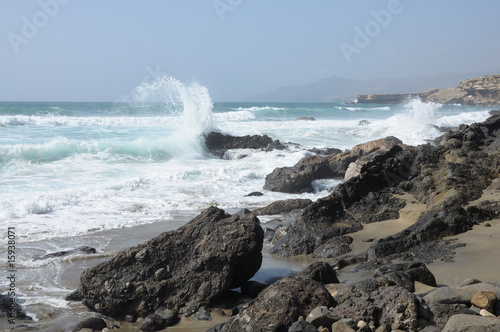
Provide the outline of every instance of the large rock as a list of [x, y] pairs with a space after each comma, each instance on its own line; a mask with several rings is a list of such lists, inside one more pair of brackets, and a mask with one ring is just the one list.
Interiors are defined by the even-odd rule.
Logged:
[[421, 306], [416, 296], [405, 289], [397, 286], [378, 287], [375, 281], [375, 285], [363, 284], [338, 292], [335, 298], [339, 303], [332, 311], [336, 317], [349, 318], [355, 321], [363, 320], [369, 323], [369, 325], [379, 326], [383, 324], [388, 324], [394, 329], [402, 329], [406, 331], [416, 331], [418, 326], [419, 312]]
[[500, 332], [500, 320], [497, 318], [476, 316], [472, 315], [459, 314], [451, 317], [448, 321], [444, 328], [441, 332]]
[[[304, 157], [295, 166], [277, 168], [271, 173], [266, 176], [264, 189], [273, 191], [289, 193], [297, 193], [314, 191], [311, 184], [312, 180], [327, 178], [342, 178], [346, 174], [346, 170], [350, 167], [348, 178], [359, 175], [366, 167], [370, 167], [373, 163], [393, 155], [402, 149], [402, 142], [394, 137], [388, 137], [386, 138], [377, 140], [357, 145], [350, 152], [336, 153], [326, 156], [315, 155]], [[357, 165], [352, 163], [357, 161]]]
[[325, 306], [330, 307], [336, 304], [329, 293], [322, 284], [309, 278], [301, 276], [285, 278], [273, 284], [260, 293], [258, 297], [250, 303], [248, 307], [232, 318], [223, 326], [222, 331], [227, 332], [232, 331], [236, 332], [245, 331], [249, 332], [270, 331], [287, 331], [290, 326], [301, 316], [305, 317], [315, 308], [319, 306]]
[[386, 278], [396, 283], [398, 286], [403, 287], [412, 292], [415, 292], [415, 281], [434, 287], [438, 287], [434, 275], [429, 270], [425, 264], [418, 262], [416, 263], [409, 263], [391, 264], [383, 266], [377, 269], [373, 277], [381, 277]]
[[92, 310], [114, 317], [123, 317], [128, 314], [144, 317], [162, 306], [172, 309], [186, 307], [185, 314], [190, 314], [201, 305], [207, 304], [232, 288], [240, 286], [254, 275], [261, 266], [262, 259], [263, 231], [257, 218], [252, 215], [246, 215], [241, 219], [236, 215], [231, 216], [218, 208], [212, 207], [207, 209], [187, 224], [175, 231], [166, 232], [147, 242], [120, 252], [112, 259], [87, 270], [81, 276], [81, 292], [84, 304]]
[[228, 149], [284, 149], [285, 146], [266, 135], [240, 136], [234, 136], [217, 132], [211, 132], [205, 136], [205, 143], [209, 151], [216, 156], [222, 157]]

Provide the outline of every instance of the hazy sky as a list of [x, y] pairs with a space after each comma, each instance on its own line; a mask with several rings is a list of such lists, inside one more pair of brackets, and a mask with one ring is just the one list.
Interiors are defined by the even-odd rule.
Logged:
[[408, 77], [445, 73], [468, 73], [500, 68], [500, 29], [498, 25], [500, 0], [475, 1], [465, 0], [367, 0], [363, 1], [333, 0], [120, 0], [0, 0], [0, 100], [71, 101], [112, 101], [129, 92], [143, 80], [150, 80], [157, 74], [168, 74], [184, 81], [196, 81], [207, 87], [214, 101], [231, 101], [284, 86], [309, 83], [331, 76], [362, 79]]

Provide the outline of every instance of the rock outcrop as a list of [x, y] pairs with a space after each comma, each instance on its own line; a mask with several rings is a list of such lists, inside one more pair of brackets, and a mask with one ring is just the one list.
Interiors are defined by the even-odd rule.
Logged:
[[328, 178], [349, 178], [359, 174], [361, 170], [372, 162], [385, 157], [395, 154], [403, 149], [403, 145], [401, 141], [394, 137], [388, 137], [357, 145], [350, 151], [339, 153], [337, 152], [327, 156], [315, 155], [304, 157], [295, 166], [277, 168], [271, 173], [266, 176], [265, 180], [264, 189], [277, 192], [294, 193], [310, 192], [314, 190], [311, 184], [313, 180]]
[[205, 143], [209, 151], [216, 156], [221, 157], [230, 149], [261, 149], [272, 150], [276, 149], [279, 150], [287, 148], [278, 141], [273, 141], [273, 139], [266, 135], [258, 135], [234, 136], [217, 132], [211, 132], [205, 136]]
[[123, 317], [128, 314], [144, 317], [152, 313], [161, 306], [173, 309], [184, 307], [184, 314], [189, 315], [201, 305], [209, 304], [232, 288], [239, 287], [252, 277], [261, 266], [262, 259], [263, 231], [255, 215], [246, 215], [242, 218], [236, 215], [231, 216], [212, 206], [178, 230], [164, 233], [149, 241], [123, 251], [110, 260], [83, 272], [81, 279], [80, 293], [83, 297], [83, 303], [92, 310], [114, 317]]
[[305, 254], [314, 254], [319, 248], [323, 251], [338, 245], [334, 239], [362, 229], [363, 224], [398, 218], [399, 210], [405, 206], [406, 202], [393, 194], [411, 194], [418, 202], [427, 206], [426, 211], [421, 214], [416, 223], [401, 232], [374, 241], [367, 251], [355, 257], [346, 256], [349, 262], [372, 261], [388, 258], [393, 259], [415, 259], [418, 255], [405, 255], [404, 253], [426, 243], [466, 231], [475, 223], [491, 219], [497, 212], [498, 207], [485, 205], [479, 206], [467, 206], [468, 202], [479, 198], [483, 191], [500, 172], [500, 155], [498, 147], [500, 136], [500, 115], [496, 114], [482, 123], [460, 126], [456, 131], [451, 131], [444, 135], [439, 146], [423, 145], [413, 147], [396, 144], [391, 148], [369, 152], [367, 160], [357, 157], [355, 171], [349, 179], [338, 186], [329, 196], [320, 199], [304, 208], [300, 216], [295, 223], [291, 225], [272, 249], [272, 253], [281, 256], [289, 256]]
[[360, 95], [356, 98], [358, 103], [367, 103], [390, 104], [401, 103], [408, 99], [417, 97], [426, 102], [432, 102], [444, 104], [460, 104], [465, 105], [488, 106], [500, 105], [500, 75], [488, 75], [482, 77], [470, 79], [462, 82], [456, 87], [444, 89], [431, 89], [422, 93], [402, 94], [382, 94]]

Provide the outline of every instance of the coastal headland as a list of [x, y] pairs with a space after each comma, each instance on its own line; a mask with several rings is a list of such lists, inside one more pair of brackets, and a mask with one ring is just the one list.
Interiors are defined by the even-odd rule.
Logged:
[[482, 106], [495, 106], [500, 105], [500, 75], [488, 75], [481, 77], [475, 78], [463, 81], [458, 86], [445, 89], [430, 89], [424, 92], [419, 93], [397, 94], [374, 94], [360, 95], [356, 98], [358, 103], [394, 104], [403, 102], [409, 98], [419, 97], [423, 102], [433, 102], [443, 104], [456, 104]]

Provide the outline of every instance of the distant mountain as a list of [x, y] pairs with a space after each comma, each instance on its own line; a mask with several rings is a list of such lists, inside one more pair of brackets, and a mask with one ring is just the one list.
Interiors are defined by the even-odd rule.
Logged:
[[472, 78], [500, 72], [500, 70], [478, 73], [458, 74], [450, 73], [421, 77], [394, 79], [383, 79], [359, 80], [336, 77], [326, 78], [311, 84], [290, 86], [279, 88], [269, 93], [254, 95], [244, 99], [243, 101], [258, 102], [321, 102], [344, 101], [353, 101], [357, 95], [364, 94], [395, 94], [416, 93], [425, 91], [432, 88], [442, 89], [458, 85], [462, 81]]

